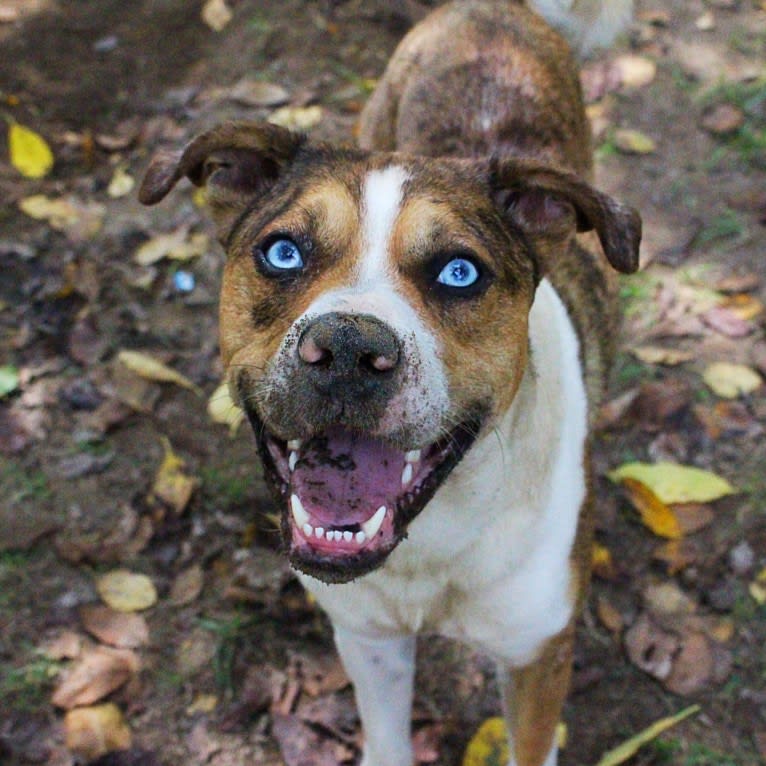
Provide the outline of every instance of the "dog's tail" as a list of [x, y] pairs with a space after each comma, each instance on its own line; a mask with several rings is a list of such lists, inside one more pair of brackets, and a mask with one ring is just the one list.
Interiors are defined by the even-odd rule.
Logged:
[[573, 47], [581, 56], [585, 56], [595, 48], [609, 46], [618, 34], [625, 30], [632, 19], [634, 0], [528, 0], [529, 5], [565, 36]]

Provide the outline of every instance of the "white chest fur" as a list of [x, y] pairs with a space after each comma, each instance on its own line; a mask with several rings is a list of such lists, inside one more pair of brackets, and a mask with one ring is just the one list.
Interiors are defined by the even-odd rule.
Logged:
[[305, 575], [300, 578], [327, 611], [335, 625], [363, 635], [382, 636], [428, 631], [460, 639], [512, 664], [521, 666], [532, 660], [541, 643], [564, 628], [573, 610], [569, 556], [586, 487], [583, 468], [587, 405], [576, 335], [561, 301], [552, 286], [544, 279], [537, 292], [530, 316], [530, 363], [513, 405], [496, 429], [478, 441], [410, 527], [409, 534], [380, 569], [349, 584], [327, 585]]

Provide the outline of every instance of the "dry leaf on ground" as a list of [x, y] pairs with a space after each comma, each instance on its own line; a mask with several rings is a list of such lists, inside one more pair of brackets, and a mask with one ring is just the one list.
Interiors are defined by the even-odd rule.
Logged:
[[656, 494], [645, 484], [638, 480], [625, 476], [621, 481], [632, 504], [640, 514], [643, 524], [655, 534], [668, 539], [679, 539], [682, 535], [682, 529], [672, 510], [658, 498]]
[[186, 605], [196, 600], [201, 593], [204, 581], [204, 575], [201, 565], [195, 564], [187, 569], [179, 573], [174, 580], [170, 591], [169, 598], [171, 603], [176, 606]]
[[754, 392], [761, 386], [762, 380], [759, 374], [754, 370], [746, 365], [734, 364], [726, 362], [720, 362], [709, 365], [702, 374], [705, 382], [712, 391], [722, 398], [736, 398], [741, 395]]
[[53, 229], [64, 232], [75, 242], [81, 242], [91, 238], [100, 230], [106, 210], [104, 205], [94, 202], [85, 203], [73, 196], [50, 198], [41, 194], [37, 194], [21, 199], [18, 204], [20, 210], [33, 219], [46, 221]]
[[188, 504], [194, 492], [200, 484], [200, 479], [183, 472], [185, 461], [174, 452], [168, 439], [163, 437], [164, 456], [155, 478], [152, 489], [152, 495], [168, 505], [178, 514], [182, 513]]
[[209, 239], [206, 234], [199, 232], [190, 235], [187, 227], [183, 226], [172, 232], [156, 235], [138, 247], [133, 256], [133, 261], [140, 266], [150, 266], [165, 258], [180, 261], [186, 261], [205, 254], [209, 247]]
[[70, 711], [66, 714], [64, 721], [65, 742], [68, 749], [85, 760], [90, 761], [113, 751], [130, 749], [132, 738], [130, 729], [118, 707], [111, 702], [100, 706], [78, 708]]
[[648, 364], [674, 366], [691, 360], [695, 357], [692, 353], [676, 348], [665, 348], [657, 346], [642, 346], [629, 349], [630, 353], [643, 362]]
[[591, 569], [594, 575], [605, 580], [612, 581], [616, 579], [617, 575], [617, 571], [613, 561], [611, 551], [605, 546], [595, 540], [592, 546]]
[[614, 144], [619, 151], [626, 154], [640, 154], [640, 155], [653, 153], [656, 149], [656, 144], [654, 140], [645, 134], [635, 129], [619, 128], [614, 131], [613, 138]]
[[54, 156], [48, 144], [38, 133], [16, 122], [11, 122], [8, 128], [8, 145], [11, 164], [25, 177], [35, 179], [43, 178], [50, 172], [54, 163]]
[[285, 766], [305, 766], [308, 762], [315, 766], [336, 766], [351, 757], [353, 753], [347, 745], [330, 738], [321, 736], [310, 727], [301, 721], [296, 715], [273, 715], [272, 732], [279, 745]]
[[103, 698], [127, 682], [139, 669], [139, 660], [136, 654], [130, 650], [98, 646], [82, 652], [80, 656], [63, 674], [52, 696], [52, 703], [57, 707], [68, 709], [91, 704]]
[[229, 24], [233, 17], [232, 11], [228, 6], [225, 0], [207, 0], [202, 10], [202, 18], [205, 24], [215, 31], [220, 32]]
[[307, 131], [319, 124], [321, 122], [323, 114], [321, 106], [316, 105], [305, 107], [283, 107], [274, 112], [268, 119], [269, 122], [292, 130], [301, 131]]
[[126, 196], [132, 192], [135, 186], [135, 178], [131, 176], [124, 166], [118, 166], [115, 170], [107, 188], [107, 195], [113, 199], [117, 199]]
[[234, 436], [245, 417], [244, 411], [235, 404], [230, 395], [228, 384], [224, 382], [219, 385], [211, 396], [208, 402], [207, 411], [213, 422], [225, 425], [229, 427], [230, 434]]
[[490, 766], [507, 763], [510, 753], [506, 727], [502, 717], [492, 717], [483, 722], [476, 733], [471, 739], [466, 749], [461, 766]]
[[131, 572], [125, 569], [118, 569], [107, 573], [96, 580], [97, 591], [107, 605], [120, 612], [130, 612], [141, 611], [149, 608], [157, 602], [157, 591], [150, 578], [145, 575]]
[[189, 379], [150, 355], [140, 352], [129, 350], [121, 350], [117, 356], [118, 361], [129, 369], [145, 379], [158, 382], [170, 382], [191, 390], [201, 396], [201, 390]]
[[643, 87], [651, 83], [656, 78], [657, 67], [656, 63], [652, 60], [644, 56], [626, 54], [617, 57], [613, 63], [613, 65], [616, 69], [623, 87], [630, 88], [638, 88]]
[[149, 638], [148, 626], [145, 618], [140, 614], [118, 611], [103, 605], [91, 604], [83, 606], [80, 610], [80, 615], [84, 628], [95, 637], [104, 643], [119, 648], [134, 649], [147, 643]]
[[710, 502], [725, 496], [736, 493], [736, 489], [726, 480], [711, 472], [694, 467], [665, 462], [654, 464], [632, 462], [623, 465], [608, 474], [609, 478], [615, 482], [621, 482], [627, 478], [634, 479], [644, 484], [665, 504], [696, 502]]

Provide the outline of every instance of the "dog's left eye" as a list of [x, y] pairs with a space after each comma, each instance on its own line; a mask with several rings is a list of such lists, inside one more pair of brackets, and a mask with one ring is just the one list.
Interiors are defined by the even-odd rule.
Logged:
[[304, 266], [304, 263], [301, 251], [297, 244], [290, 239], [285, 238], [274, 241], [266, 248], [263, 254], [264, 259], [272, 268], [284, 271], [300, 269]]
[[457, 288], [466, 288], [476, 283], [480, 276], [477, 267], [469, 260], [465, 258], [454, 258], [443, 267], [437, 278], [438, 282], [448, 287]]

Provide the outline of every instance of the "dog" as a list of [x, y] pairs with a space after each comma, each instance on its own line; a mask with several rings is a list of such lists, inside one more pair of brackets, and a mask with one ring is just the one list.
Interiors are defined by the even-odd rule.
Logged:
[[[631, 273], [637, 269], [641, 226], [639, 213], [593, 187], [590, 140], [575, 61], [564, 38], [533, 10], [514, 0], [458, 0], [437, 9], [404, 37], [362, 115], [358, 148], [338, 148], [266, 123], [228, 123], [202, 133], [177, 154], [161, 154], [149, 165], [139, 194], [143, 203], [156, 204], [184, 177], [203, 187], [226, 257], [220, 307], [221, 349], [230, 389], [252, 424], [265, 475], [281, 509], [281, 536], [291, 563], [332, 620], [337, 647], [352, 681], [365, 734], [363, 766], [407, 766], [413, 763], [410, 728], [416, 634], [428, 631], [463, 641], [498, 660], [513, 766], [553, 766], [557, 759], [555, 731], [569, 683], [575, 620], [588, 584], [593, 513], [589, 435], [608, 369], [617, 321], [613, 301], [616, 272]], [[594, 20], [620, 16], [630, 3], [589, 1], [580, 4]], [[535, 0], [560, 23], [566, 1]], [[580, 42], [588, 36], [582, 23], [573, 30]]]

